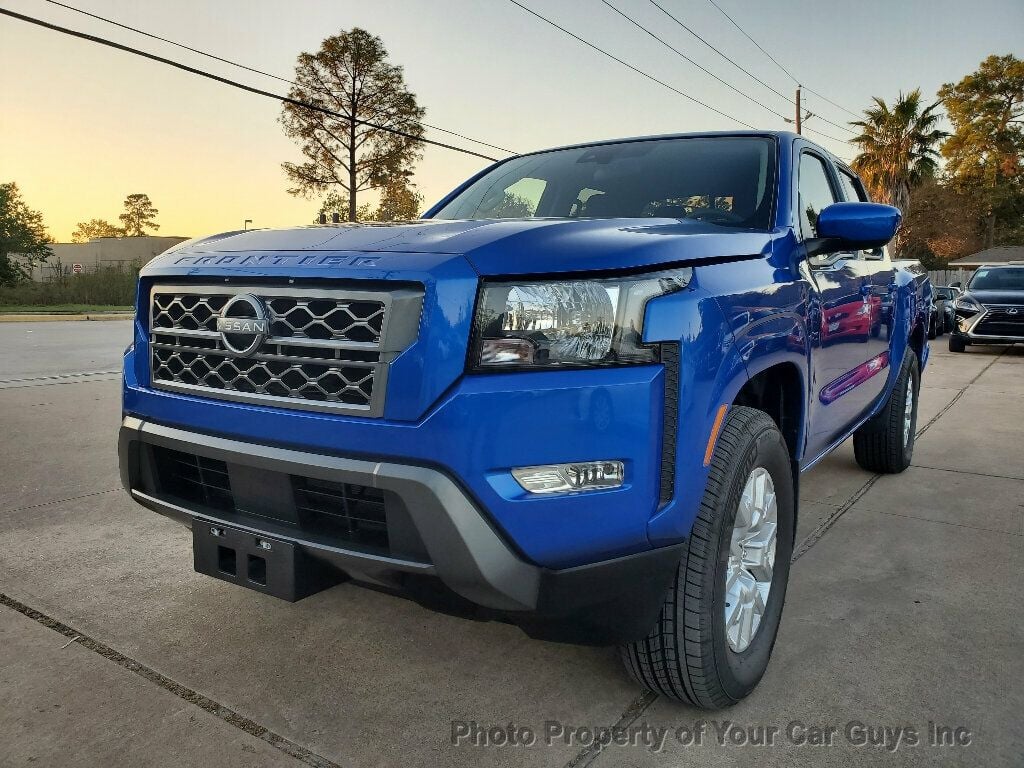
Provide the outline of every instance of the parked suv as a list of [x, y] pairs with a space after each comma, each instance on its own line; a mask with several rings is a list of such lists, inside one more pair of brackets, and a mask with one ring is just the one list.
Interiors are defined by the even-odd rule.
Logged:
[[953, 304], [958, 321], [948, 340], [950, 352], [964, 352], [967, 345], [984, 344], [1003, 344], [1024, 343], [1024, 264], [1012, 265], [982, 266], [977, 269]]
[[140, 277], [134, 345], [126, 354], [120, 454], [123, 485], [138, 503], [192, 527], [197, 571], [293, 601], [348, 577], [410, 596], [425, 604], [513, 622], [535, 638], [618, 645], [630, 674], [652, 691], [710, 709], [731, 704], [749, 694], [764, 673], [779, 628], [797, 524], [797, 478], [852, 434], [857, 461], [870, 472], [901, 472], [911, 460], [931, 291], [926, 277], [895, 268], [883, 249], [899, 225], [898, 210], [868, 202], [857, 175], [821, 148], [794, 134], [752, 132], [655, 137], [588, 144], [512, 157], [471, 178], [415, 222], [233, 232], [183, 243], [149, 264]]

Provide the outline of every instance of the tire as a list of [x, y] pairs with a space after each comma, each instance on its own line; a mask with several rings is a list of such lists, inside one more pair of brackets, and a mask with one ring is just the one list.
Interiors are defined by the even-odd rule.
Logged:
[[[765, 672], [778, 631], [785, 596], [794, 538], [795, 506], [794, 485], [790, 455], [785, 442], [774, 422], [764, 411], [738, 406], [731, 408], [714, 450], [708, 480], [688, 545], [655, 625], [646, 638], [620, 646], [621, 657], [632, 678], [649, 691], [703, 709], [717, 709], [734, 704], [752, 692]], [[766, 474], [774, 485], [776, 508], [774, 559], [770, 580], [762, 573], [768, 585], [768, 595], [759, 624], [745, 647], [736, 651], [726, 629], [727, 568], [733, 561], [733, 531], [745, 487], [756, 472], [762, 480]]]
[[919, 369], [916, 354], [908, 348], [898, 377], [882, 410], [854, 432], [854, 449], [856, 461], [863, 469], [880, 474], [895, 474], [904, 471], [910, 464], [914, 448], [918, 406], [919, 380]]
[[950, 352], [959, 353], [965, 352], [966, 348], [966, 343], [962, 337], [952, 334], [948, 340], [948, 348]]
[[934, 317], [930, 319], [927, 334], [927, 338], [931, 340], [935, 339], [937, 335], [937, 323]]

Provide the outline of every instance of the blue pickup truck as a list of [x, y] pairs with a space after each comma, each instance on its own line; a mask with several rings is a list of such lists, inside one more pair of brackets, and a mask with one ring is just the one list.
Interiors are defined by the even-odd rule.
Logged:
[[804, 138], [791, 133], [748, 132], [675, 135], [593, 143], [516, 156], [485, 169], [413, 222], [230, 232], [185, 242], [154, 260], [140, 276], [133, 344], [126, 353], [119, 451], [123, 484], [136, 502], [191, 527], [196, 571], [293, 601], [349, 578], [460, 615], [513, 622], [535, 638], [619, 646], [628, 671], [649, 690], [704, 708], [728, 706], [749, 694], [764, 673], [779, 628], [795, 535], [799, 476], [852, 435], [857, 462], [871, 473], [900, 473], [911, 460], [931, 292], [927, 279], [895, 267], [884, 249], [900, 223], [898, 210], [870, 202], [852, 169]]

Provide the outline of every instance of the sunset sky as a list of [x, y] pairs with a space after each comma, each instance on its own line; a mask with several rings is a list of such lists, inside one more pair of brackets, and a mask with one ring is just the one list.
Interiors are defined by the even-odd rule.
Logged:
[[[241, 227], [245, 218], [259, 227], [310, 223], [320, 203], [290, 196], [280, 163], [301, 158], [278, 124], [279, 104], [129, 55], [0, 16], [0, 182], [17, 181], [29, 206], [41, 210], [52, 237], [66, 242], [77, 222], [99, 217], [115, 222], [127, 193], [147, 192], [159, 210], [160, 235], [192, 236]], [[639, 76], [550, 27], [505, 0], [288, 0], [176, 0], [67, 0], [69, 4], [266, 71], [291, 77], [298, 52], [315, 50], [324, 37], [358, 25], [380, 36], [427, 112], [426, 121], [518, 151], [593, 139], [739, 126]], [[1024, 55], [1024, 4], [1021, 0], [837, 1], [717, 2], [804, 84], [851, 110], [860, 111], [874, 94], [889, 99], [918, 85], [929, 98], [943, 82], [960, 79], [990, 53]], [[783, 121], [725, 88], [651, 39], [597, 0], [522, 0], [523, 4], [685, 92], [760, 128], [785, 129]], [[0, 7], [122, 42], [282, 94], [287, 86], [93, 20], [41, 0], [0, 0]], [[748, 70], [786, 94], [795, 85], [706, 0], [659, 0], [665, 7]], [[715, 56], [645, 0], [609, 1], [727, 80], [778, 111], [789, 115], [792, 107]], [[428, 147], [414, 177], [428, 204], [485, 164], [482, 160]], [[807, 93], [806, 107], [840, 124], [854, 118]], [[850, 159], [854, 152], [849, 145], [822, 139], [827, 148]], [[812, 117], [807, 127], [848, 136]], [[432, 131], [426, 135], [444, 141], [459, 141]]]

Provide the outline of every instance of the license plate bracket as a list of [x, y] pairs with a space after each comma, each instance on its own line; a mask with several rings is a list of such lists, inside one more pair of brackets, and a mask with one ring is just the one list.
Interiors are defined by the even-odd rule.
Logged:
[[341, 582], [346, 576], [328, 565], [307, 555], [304, 551], [292, 543], [268, 536], [231, 527], [218, 522], [196, 519], [192, 524], [193, 536], [194, 567], [197, 572], [289, 601], [294, 602]]

